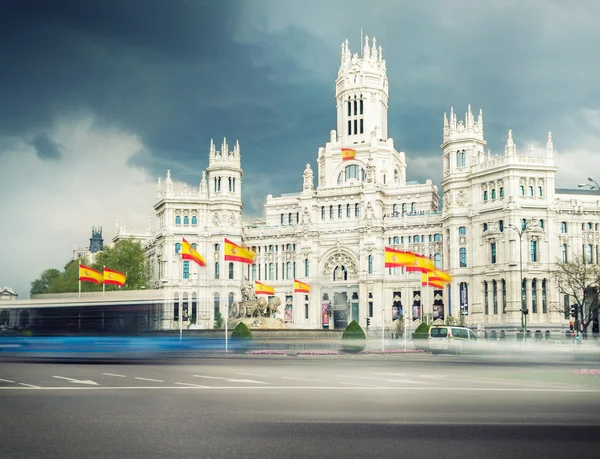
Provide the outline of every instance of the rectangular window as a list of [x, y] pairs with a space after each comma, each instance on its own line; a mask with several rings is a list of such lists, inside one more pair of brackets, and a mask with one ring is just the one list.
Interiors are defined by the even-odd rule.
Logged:
[[347, 218], [350, 218], [351, 216], [351, 208], [350, 204], [347, 204], [346, 209], [346, 214]]
[[325, 218], [325, 208], [323, 205], [321, 208], [321, 219], [324, 220]]
[[363, 101], [361, 98], [360, 103], [360, 115], [363, 115]]
[[254, 281], [256, 280], [257, 272], [257, 265], [255, 264], [252, 265], [251, 276], [251, 280]]
[[348, 116], [351, 116], [352, 114], [352, 113], [351, 109], [352, 105], [350, 101], [349, 100], [347, 104], [348, 112]]
[[360, 134], [363, 134], [364, 132], [364, 122], [362, 118], [360, 120]]
[[497, 283], [494, 279], [493, 284], [493, 310], [494, 314], [498, 314], [498, 298]]
[[342, 205], [338, 205], [338, 218], [342, 219]]
[[567, 233], [567, 224], [566, 222], [562, 222], [561, 225], [561, 233]]
[[189, 279], [190, 274], [189, 271], [189, 261], [185, 260], [183, 266], [183, 278], [185, 279]]
[[506, 281], [504, 280], [502, 280], [502, 293], [503, 301], [502, 310], [505, 315], [507, 307], [506, 290]]
[[368, 257], [368, 273], [371, 274], [373, 273], [373, 257], [374, 256], [370, 255]]
[[273, 263], [269, 263], [268, 267], [269, 271], [268, 276], [269, 280], [274, 280], [275, 276], [275, 267]]
[[542, 279], [542, 311], [543, 313], [547, 313], [547, 284], [546, 279]]
[[305, 265], [305, 277], [309, 277], [309, 259], [305, 259], [304, 263]]
[[496, 243], [491, 243], [491, 263], [494, 264], [495, 264], [497, 260], [496, 247]]
[[355, 217], [359, 217], [360, 215], [360, 211], [359, 204], [355, 204]]
[[500, 187], [499, 192], [499, 197], [502, 198], [504, 197], [504, 188], [502, 187]]
[[488, 315], [489, 313], [489, 302], [488, 285], [487, 281], [484, 281], [484, 300], [485, 314]]
[[357, 107], [358, 105], [357, 106], [357, 102], [358, 101], [354, 100], [354, 115], [356, 116], [358, 113]]
[[354, 121], [354, 134], [357, 134], [358, 132], [358, 123], [356, 119]]
[[567, 263], [568, 259], [567, 254], [567, 244], [562, 244], [562, 261], [563, 263]]
[[308, 320], [309, 318], [309, 305], [307, 304], [305, 304], [305, 319]]
[[537, 241], [535, 240], [531, 240], [530, 243], [530, 252], [531, 262], [536, 262], [538, 261], [537, 252]]
[[219, 262], [215, 262], [215, 279], [220, 279], [220, 267]]
[[373, 317], [373, 301], [369, 301], [368, 304], [368, 309], [369, 309], [368, 313], [369, 317]]
[[459, 249], [459, 266], [462, 267], [467, 267], [467, 256], [466, 247], [465, 249], [464, 247]]
[[352, 129], [351, 131], [352, 125], [352, 124], [351, 120], [348, 120], [348, 135], [352, 135]]
[[563, 297], [563, 307], [564, 317], [565, 319], [569, 319], [570, 315], [570, 306], [569, 295], [567, 294], [566, 293]]
[[537, 313], [537, 280], [533, 278], [532, 283], [532, 313]]

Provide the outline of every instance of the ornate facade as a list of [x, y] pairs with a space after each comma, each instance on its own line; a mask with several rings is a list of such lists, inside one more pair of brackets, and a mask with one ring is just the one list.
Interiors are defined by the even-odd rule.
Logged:
[[[414, 327], [424, 315], [440, 318], [463, 315], [468, 325], [512, 331], [521, 327], [521, 300], [529, 307], [529, 329], [559, 329], [568, 324], [563, 311], [565, 302], [551, 278], [552, 264], [584, 253], [596, 264], [598, 260], [600, 196], [594, 192], [556, 189], [553, 141], [549, 132], [545, 151], [519, 153], [510, 130], [503, 154], [487, 152], [481, 110], [476, 118], [469, 107], [462, 121], [452, 109], [444, 116], [441, 150], [443, 207], [436, 186], [429, 179], [423, 184], [406, 181], [406, 153], [397, 151], [392, 138], [388, 137], [388, 81], [381, 47], [366, 39], [361, 53], [351, 54], [347, 41], [341, 46], [341, 63], [336, 81], [337, 129], [330, 131], [330, 141], [318, 149], [316, 172], [307, 164], [302, 176], [302, 189], [298, 193], [266, 198], [264, 218], [254, 222], [242, 221], [242, 164], [239, 143], [230, 149], [225, 139], [218, 152], [211, 140], [208, 166], [197, 186], [175, 186], [169, 171], [164, 181], [158, 180], [155, 231], [131, 232], [119, 222], [114, 240], [134, 238], [144, 241], [153, 272], [153, 287], [164, 289], [165, 297], [174, 300], [164, 314], [164, 328], [178, 328], [178, 302], [182, 297], [186, 315], [196, 318], [199, 327], [211, 327], [217, 310], [223, 313], [225, 306], [239, 300], [245, 279], [262, 281], [272, 286], [285, 305], [285, 317], [297, 328], [340, 328], [355, 318], [363, 327], [369, 317], [372, 327], [390, 326], [399, 313], [405, 313]], [[384, 268], [384, 246], [391, 246], [431, 256], [438, 266], [452, 273], [453, 280], [443, 291], [421, 286], [421, 276]], [[223, 237], [255, 248], [255, 265], [222, 264]], [[207, 259], [207, 269], [181, 263], [179, 253], [183, 236]], [[312, 286], [310, 295], [292, 293], [294, 277]], [[354, 157], [342, 159], [342, 148], [355, 150]], [[520, 298], [520, 257], [525, 295]]]

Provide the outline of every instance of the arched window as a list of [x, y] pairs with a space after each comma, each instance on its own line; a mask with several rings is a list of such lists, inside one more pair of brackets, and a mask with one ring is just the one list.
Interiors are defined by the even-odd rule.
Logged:
[[193, 243], [191, 244], [194, 249], [195, 251], [197, 247], [197, 244], [195, 243]]
[[177, 225], [181, 225], [181, 218], [178, 214], [175, 218], [175, 224]]
[[465, 235], [467, 234], [466, 229], [466, 227], [464, 226], [462, 226], [458, 228], [458, 234], [461, 235]]
[[442, 267], [442, 260], [441, 255], [440, 253], [436, 253], [434, 256], [434, 262], [435, 266], [437, 269], [441, 269]]
[[393, 215], [394, 217], [398, 215], [398, 206], [397, 204], [393, 204]]
[[441, 234], [437, 233], [435, 234], [434, 235], [434, 242], [440, 242], [441, 240]]
[[291, 262], [287, 262], [286, 265], [286, 274], [285, 272], [286, 277], [285, 278], [289, 280], [292, 279], [292, 264]]
[[467, 253], [466, 248], [463, 247], [459, 249], [459, 266], [462, 267], [467, 267]]
[[338, 218], [342, 219], [342, 205], [338, 205]]
[[565, 222], [561, 222], [561, 233], [567, 233], [567, 223]]
[[420, 239], [418, 235], [415, 235], [413, 239], [415, 243], [419, 243], [420, 241]]
[[497, 199], [496, 198], [496, 189], [494, 189], [496, 188], [492, 189], [491, 198], [493, 200]]
[[176, 243], [175, 246], [175, 253], [180, 253], [181, 248], [181, 244], [180, 243]]
[[370, 255], [368, 257], [368, 273], [371, 274], [373, 273], [373, 257], [374, 256]]
[[397, 168], [396, 170], [395, 168], [394, 173], [394, 183], [400, 183], [400, 174]]
[[187, 260], [185, 260], [183, 264], [183, 278], [185, 279], [189, 279], [189, 261]]
[[234, 266], [233, 262], [230, 262], [228, 266], [228, 275], [229, 279], [234, 279]]
[[393, 241], [394, 244], [399, 244], [399, 238], [398, 236], [394, 236]]
[[406, 203], [403, 203], [401, 208], [402, 212], [402, 214], [405, 214], [406, 212]]
[[189, 225], [189, 218], [188, 216], [184, 216], [184, 225]]
[[360, 217], [360, 208], [358, 203], [356, 204], [355, 205], [355, 217]]
[[486, 201], [488, 200], [488, 191], [486, 191], [488, 190], [484, 191], [483, 196], [483, 200]]
[[336, 267], [333, 273], [333, 279], [334, 281], [347, 280], [347, 276], [348, 274], [346, 268], [343, 266], [341, 266]]
[[334, 215], [333, 206], [330, 206], [329, 211], [329, 218], [332, 219], [334, 218]]
[[219, 262], [215, 262], [215, 279], [220, 279], [220, 264]]
[[365, 181], [366, 177], [366, 173], [364, 169], [357, 165], [349, 165], [342, 171], [338, 177], [338, 184], [349, 181], [350, 180], [354, 180]]
[[416, 209], [416, 204], [417, 203], [413, 202], [411, 204], [411, 213], [416, 213], [417, 207]]
[[196, 216], [192, 216], [192, 225], [197, 225], [197, 218]]
[[538, 192], [538, 197], [542, 197], [543, 195], [543, 191], [541, 186], [537, 188]]
[[528, 189], [528, 195], [529, 197], [533, 197], [534, 195], [533, 191], [533, 187], [531, 186], [529, 186]]
[[524, 186], [520, 186], [519, 188], [520, 196], [525, 196], [525, 191]]
[[325, 208], [323, 205], [321, 208], [321, 219], [324, 220], [325, 218]]
[[234, 292], [230, 292], [228, 296], [228, 306], [231, 307], [234, 301]]

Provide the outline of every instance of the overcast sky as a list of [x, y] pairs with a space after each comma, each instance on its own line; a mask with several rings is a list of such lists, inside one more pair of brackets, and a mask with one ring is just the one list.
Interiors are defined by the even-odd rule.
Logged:
[[527, 150], [530, 143], [542, 149], [548, 132], [552, 130], [559, 168], [557, 186], [572, 187], [600, 168], [600, 58], [599, 2], [595, 0], [504, 0], [500, 2], [473, 0], [376, 1], [352, 0], [126, 0], [5, 0], [0, 18], [0, 198], [2, 202], [0, 284], [15, 288], [22, 298], [28, 298], [29, 283], [48, 267], [64, 268], [75, 246], [88, 246], [92, 226], [103, 226], [105, 241], [113, 237], [116, 218], [123, 216], [127, 225], [142, 228], [156, 198], [156, 179], [170, 169], [175, 180], [197, 186], [206, 164], [211, 137], [219, 147], [225, 135], [230, 145], [239, 138], [244, 170], [244, 199], [246, 216], [261, 215], [265, 195], [300, 191], [304, 166], [308, 161], [316, 169], [316, 154], [335, 127], [335, 84], [342, 41], [348, 38], [352, 52], [359, 52], [361, 27], [367, 35], [376, 37], [387, 63], [390, 93], [389, 132], [398, 150], [406, 152], [408, 163], [407, 180], [441, 180], [440, 149], [443, 113], [454, 105], [461, 119], [468, 105], [484, 111], [485, 135], [492, 152], [503, 152], [507, 129], [512, 129], [518, 149]]

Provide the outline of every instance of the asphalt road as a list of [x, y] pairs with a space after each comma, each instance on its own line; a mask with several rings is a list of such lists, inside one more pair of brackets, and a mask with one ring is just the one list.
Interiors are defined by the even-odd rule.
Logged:
[[600, 376], [574, 374], [574, 369], [594, 369], [569, 365], [506, 365], [459, 363], [454, 359], [386, 357], [232, 357], [198, 359], [170, 364], [71, 364], [1, 363], [0, 368], [0, 458], [200, 458], [241, 457], [374, 458], [397, 457], [424, 458], [597, 458], [600, 445]]

